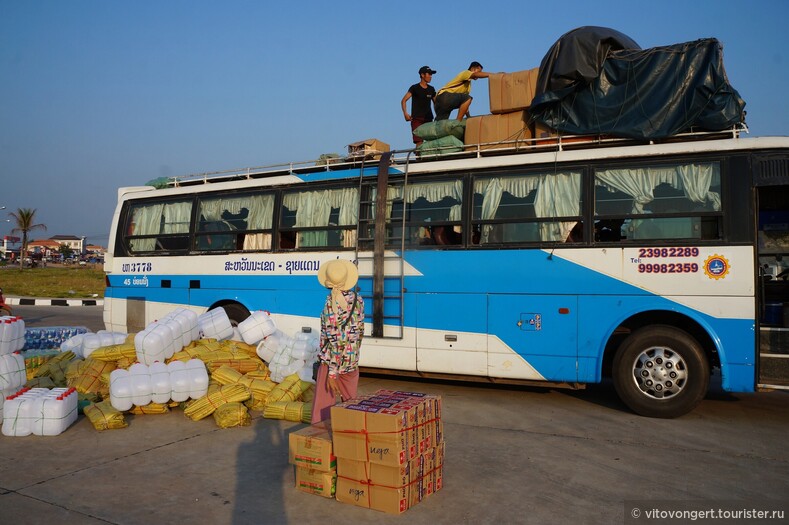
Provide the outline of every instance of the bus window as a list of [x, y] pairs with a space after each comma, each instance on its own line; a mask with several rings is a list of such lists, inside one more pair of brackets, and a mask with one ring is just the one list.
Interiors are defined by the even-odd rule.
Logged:
[[[473, 236], [476, 244], [532, 243], [537, 242], [580, 242], [582, 230], [581, 209], [581, 171], [569, 171], [508, 176], [477, 177], [474, 181], [474, 187], [472, 219], [475, 231], [479, 230], [479, 236]], [[561, 221], [546, 221], [545, 218], [561, 218]]]
[[[406, 222], [406, 243], [412, 245], [445, 246], [458, 245], [462, 244], [462, 231], [461, 227], [462, 209], [463, 181], [459, 179], [445, 181], [435, 181], [408, 185], [405, 196]], [[399, 193], [398, 197], [402, 198], [402, 187], [398, 187]]]
[[189, 243], [189, 233], [192, 205], [192, 199], [179, 201], [163, 201], [141, 204], [132, 204], [127, 214], [127, 224], [124, 230], [127, 249], [129, 253], [153, 252], [158, 251], [167, 252], [187, 250]]
[[235, 194], [200, 198], [198, 210], [198, 220], [195, 237], [196, 249], [203, 251], [262, 251], [271, 249], [271, 235], [274, 199], [272, 194], [249, 194], [239, 195]]
[[283, 202], [280, 220], [280, 249], [339, 248], [354, 248], [356, 241], [356, 229], [359, 201], [357, 188], [340, 188], [309, 191], [300, 191], [286, 192], [283, 196]]
[[[715, 161], [710, 163], [680, 164], [598, 170], [595, 174], [595, 218], [596, 240], [603, 242], [627, 240], [695, 239], [717, 239], [720, 235], [718, 226], [721, 207], [721, 189], [719, 164]], [[612, 222], [619, 222], [618, 232], [616, 226]]]

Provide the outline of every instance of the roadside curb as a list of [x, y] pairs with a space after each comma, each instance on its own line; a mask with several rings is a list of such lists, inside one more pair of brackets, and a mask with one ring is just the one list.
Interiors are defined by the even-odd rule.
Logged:
[[103, 306], [104, 302], [104, 299], [76, 299], [54, 298], [37, 298], [15, 297], [6, 297], [5, 300], [8, 305], [29, 306]]

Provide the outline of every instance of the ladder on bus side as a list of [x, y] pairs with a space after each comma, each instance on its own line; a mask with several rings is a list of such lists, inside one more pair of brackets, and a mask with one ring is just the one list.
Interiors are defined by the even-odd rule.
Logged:
[[[360, 292], [366, 304], [366, 315], [372, 318], [372, 337], [394, 339], [402, 339], [404, 335], [404, 283], [405, 213], [403, 213], [400, 238], [389, 238], [390, 242], [400, 241], [400, 252], [393, 253], [386, 250], [387, 237], [386, 210], [391, 202], [388, 197], [388, 183], [391, 152], [386, 152], [381, 155], [378, 165], [376, 189], [374, 201], [372, 188], [364, 182], [364, 163], [362, 166], [359, 183], [359, 205], [356, 238], [356, 258], [360, 271], [359, 282]], [[404, 191], [407, 183], [408, 165], [406, 160]], [[360, 255], [360, 252], [368, 252], [372, 242], [372, 255]], [[371, 210], [375, 210], [374, 217]]]

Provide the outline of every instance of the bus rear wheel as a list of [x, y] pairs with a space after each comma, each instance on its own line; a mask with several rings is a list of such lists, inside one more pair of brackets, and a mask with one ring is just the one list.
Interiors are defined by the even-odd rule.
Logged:
[[236, 326], [246, 319], [251, 315], [249, 311], [243, 306], [237, 303], [230, 303], [222, 306], [224, 309], [230, 321], [232, 326]]
[[686, 414], [695, 408], [705, 396], [709, 385], [709, 363], [699, 343], [686, 332], [667, 325], [654, 325], [636, 330], [621, 344], [614, 358], [612, 375], [615, 388], [622, 401], [635, 412], [643, 416], [661, 418], [673, 418]]

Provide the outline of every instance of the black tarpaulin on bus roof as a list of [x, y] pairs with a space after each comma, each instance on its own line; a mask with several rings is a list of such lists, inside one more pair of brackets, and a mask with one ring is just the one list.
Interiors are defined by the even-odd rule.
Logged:
[[692, 130], [719, 131], [743, 123], [745, 102], [729, 83], [723, 65], [721, 44], [714, 38], [642, 50], [632, 39], [614, 30], [597, 27], [583, 27], [565, 34], [554, 44], [541, 63], [536, 92], [530, 111], [532, 119], [566, 134], [597, 134], [640, 139], [658, 139]]

